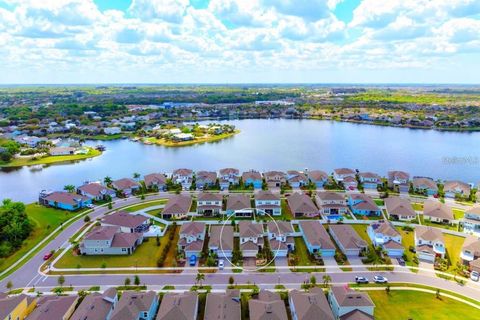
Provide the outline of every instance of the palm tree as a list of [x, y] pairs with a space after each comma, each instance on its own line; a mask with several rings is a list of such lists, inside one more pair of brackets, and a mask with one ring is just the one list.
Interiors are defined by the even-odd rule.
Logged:
[[111, 177], [107, 176], [104, 178], [104, 182], [106, 185], [110, 185], [113, 181]]
[[196, 279], [196, 283], [199, 283], [200, 281], [200, 286], [202, 286], [202, 282], [205, 280], [205, 276], [204, 274], [199, 272], [198, 274], [197, 272]]
[[323, 278], [323, 283], [325, 288], [328, 287], [328, 286], [332, 279], [331, 278], [329, 275], [324, 275]]
[[64, 188], [64, 190], [70, 193], [73, 193], [75, 190], [75, 186], [73, 185], [65, 185]]
[[139, 179], [141, 175], [138, 173], [133, 173], [133, 178], [137, 180], [138, 179]]

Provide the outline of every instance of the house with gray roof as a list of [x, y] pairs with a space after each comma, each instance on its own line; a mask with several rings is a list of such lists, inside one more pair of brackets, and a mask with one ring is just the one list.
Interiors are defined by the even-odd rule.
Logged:
[[239, 230], [240, 250], [242, 251], [243, 257], [256, 257], [259, 251], [263, 248], [264, 242], [264, 233], [263, 224], [250, 221], [239, 221]]
[[372, 199], [372, 198], [365, 194], [361, 193], [353, 193], [348, 195], [348, 205], [350, 209], [355, 215], [370, 216], [381, 216], [381, 210]]
[[74, 311], [76, 305], [78, 301], [78, 296], [74, 295], [69, 296], [43, 296], [39, 298], [37, 302], [37, 307], [33, 311], [26, 319], [29, 320], [66, 320], [70, 318]]
[[354, 290], [344, 285], [339, 286], [334, 284], [331, 288], [328, 294], [328, 299], [333, 315], [335, 319], [346, 320], [374, 319], [374, 311], [375, 305], [367, 293]]
[[434, 222], [449, 224], [453, 223], [454, 217], [452, 208], [445, 204], [439, 201], [431, 200], [426, 200], [424, 203], [424, 209], [423, 213], [424, 219]]
[[307, 172], [307, 176], [309, 179], [311, 183], [316, 184], [314, 185], [318, 188], [322, 188], [328, 181], [329, 177], [327, 173], [323, 171], [319, 170], [313, 170]]
[[290, 251], [292, 251], [295, 249], [294, 230], [291, 222], [287, 221], [277, 221], [270, 220], [267, 225], [268, 238], [271, 250], [276, 253], [275, 256], [278, 257], [286, 257]]
[[238, 290], [228, 289], [223, 293], [208, 293], [206, 300], [205, 311], [204, 316], [204, 320], [241, 320], [241, 310], [240, 291]]
[[465, 238], [464, 243], [461, 250], [460, 257], [465, 265], [469, 266], [471, 271], [475, 271], [479, 272], [480, 270], [476, 265], [480, 266], [479, 261], [480, 263], [480, 239], [475, 236], [470, 235]]
[[255, 195], [255, 206], [257, 214], [262, 215], [268, 214], [272, 216], [280, 216], [282, 212], [281, 209], [281, 200], [280, 195], [267, 190], [268, 191], [258, 191]]
[[404, 252], [404, 248], [402, 244], [402, 238], [400, 233], [393, 225], [389, 220], [377, 220], [369, 225], [367, 228], [367, 233], [375, 246], [380, 246], [387, 252], [388, 256], [397, 258], [403, 256]]
[[340, 249], [345, 255], [350, 256], [359, 256], [360, 252], [367, 249], [368, 243], [360, 237], [351, 225], [336, 224], [338, 225], [329, 225], [329, 232], [332, 237], [335, 241]]
[[417, 215], [412, 206], [409, 199], [405, 198], [397, 197], [389, 197], [384, 199], [385, 207], [386, 207], [386, 211], [389, 217], [395, 220], [410, 221], [416, 219]]
[[132, 254], [143, 241], [143, 233], [125, 233], [121, 232], [121, 228], [117, 226], [98, 226], [87, 233], [81, 242], [79, 247], [81, 254], [88, 255], [125, 255]]
[[308, 251], [312, 254], [320, 253], [323, 257], [334, 257], [336, 249], [327, 232], [323, 226], [319, 221], [307, 221], [299, 221], [299, 228]]
[[192, 197], [189, 195], [178, 194], [171, 197], [166, 204], [161, 213], [163, 219], [179, 219], [186, 218], [189, 212], [192, 205]]
[[209, 235], [209, 241], [208, 245], [210, 252], [215, 253], [219, 259], [226, 258], [231, 258], [232, 256], [234, 245], [234, 231], [232, 225], [211, 225]]
[[143, 292], [131, 291], [124, 291], [113, 312], [110, 320], [153, 320], [155, 316], [155, 313], [158, 307], [158, 296], [156, 292], [152, 291]]
[[251, 200], [249, 195], [241, 194], [230, 194], [227, 199], [226, 210], [227, 215], [235, 215], [235, 217], [252, 217], [254, 210], [252, 207]]
[[319, 211], [312, 200], [308, 195], [301, 193], [294, 193], [287, 197], [287, 202], [290, 210], [292, 214], [295, 218], [302, 217], [315, 217], [319, 215]]
[[268, 171], [263, 173], [263, 176], [267, 184], [268, 188], [279, 188], [286, 183], [286, 176], [284, 172], [278, 171]]
[[204, 222], [199, 222], [194, 221], [188, 222], [182, 224], [179, 232], [178, 249], [184, 252], [186, 258], [190, 258], [192, 256], [200, 257], [200, 254], [203, 248], [206, 232], [206, 226]]
[[121, 178], [123, 179], [116, 180], [112, 182], [112, 187], [119, 192], [124, 196], [127, 197], [140, 190], [141, 186], [138, 182], [132, 179], [128, 178]]
[[91, 293], [86, 296], [75, 311], [70, 319], [71, 320], [109, 320], [118, 301], [118, 297], [117, 292], [115, 288], [109, 288], [103, 293]]
[[104, 216], [101, 220], [101, 226], [111, 226], [120, 227], [121, 232], [128, 233], [135, 233], [133, 232], [141, 233], [145, 232], [149, 229], [150, 225], [150, 218], [140, 214], [135, 214], [124, 211], [118, 211], [111, 214]]
[[293, 320], [313, 320], [317, 319], [328, 320], [335, 320], [331, 309], [324, 292], [321, 288], [316, 287], [310, 289], [306, 292], [297, 290], [293, 290], [288, 293], [288, 297], [292, 319]]
[[97, 182], [90, 182], [92, 183], [87, 183], [77, 188], [77, 193], [97, 201], [101, 201], [106, 199], [108, 197], [112, 198], [116, 197], [116, 193], [114, 190], [107, 187]]
[[156, 320], [196, 320], [197, 318], [199, 304], [198, 299], [198, 293], [191, 291], [186, 291], [182, 293], [168, 293], [164, 295], [157, 314]]
[[389, 171], [387, 175], [388, 179], [388, 187], [397, 192], [407, 193], [409, 191], [410, 185], [410, 181], [409, 183], [410, 176], [407, 172], [395, 170], [391, 170], [393, 171]]
[[320, 192], [316, 192], [315, 199], [317, 205], [319, 209], [320, 214], [328, 219], [337, 219], [343, 215], [347, 214], [348, 212], [347, 202], [343, 193], [339, 193], [328, 191], [324, 191]]
[[259, 294], [257, 299], [251, 299], [248, 301], [249, 311], [249, 316], [250, 320], [268, 320], [266, 319], [275, 320], [288, 320], [287, 312], [284, 301], [281, 299], [280, 295], [274, 292], [263, 290], [261, 290]]
[[206, 188], [204, 187], [210, 188], [208, 187], [213, 187], [216, 183], [217, 177], [217, 173], [212, 171], [198, 171], [195, 176], [196, 180], [196, 186], [197, 190], [202, 190]]
[[429, 262], [433, 263], [437, 257], [441, 258], [445, 258], [446, 251], [445, 240], [442, 231], [436, 228], [425, 226], [415, 226], [414, 239], [416, 248], [416, 252], [418, 259]]

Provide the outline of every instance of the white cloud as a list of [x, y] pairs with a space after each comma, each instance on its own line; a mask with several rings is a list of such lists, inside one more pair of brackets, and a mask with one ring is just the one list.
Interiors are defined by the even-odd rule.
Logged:
[[185, 14], [186, 10], [189, 5], [189, 0], [133, 0], [129, 10], [132, 14], [143, 19], [149, 20], [150, 19], [158, 19], [173, 23], [181, 23]]

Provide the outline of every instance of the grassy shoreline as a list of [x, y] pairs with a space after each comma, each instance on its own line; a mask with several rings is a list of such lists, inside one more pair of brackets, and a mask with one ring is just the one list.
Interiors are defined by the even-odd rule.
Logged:
[[196, 144], [212, 142], [219, 141], [228, 138], [232, 137], [240, 132], [240, 130], [234, 130], [236, 132], [217, 135], [210, 135], [206, 137], [198, 138], [193, 139], [195, 140], [177, 142], [165, 140], [166, 139], [147, 138], [142, 141], [147, 141], [153, 144], [160, 145], [167, 147], [179, 147], [188, 146]]
[[5, 168], [12, 167], [17, 167], [37, 165], [46, 164], [52, 164], [68, 162], [73, 161], [82, 160], [99, 156], [103, 153], [102, 152], [93, 148], [88, 147], [89, 151], [87, 154], [80, 154], [60, 156], [48, 156], [37, 159], [23, 158], [16, 158], [11, 161], [7, 163], [1, 163], [0, 166]]

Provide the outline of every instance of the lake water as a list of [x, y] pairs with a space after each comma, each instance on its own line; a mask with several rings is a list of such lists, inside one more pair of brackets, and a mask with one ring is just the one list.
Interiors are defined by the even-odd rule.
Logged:
[[[30, 167], [0, 171], [0, 199], [7, 198], [29, 202], [36, 200], [39, 191], [43, 189], [61, 189], [67, 184], [78, 185], [87, 180], [101, 180], [107, 175], [113, 178], [130, 177], [136, 172], [143, 174], [154, 172], [170, 172], [176, 168], [185, 167], [197, 170], [203, 169], [214, 170], [231, 166], [243, 170], [255, 168], [259, 170], [320, 169], [330, 173], [334, 168], [345, 167], [375, 172], [384, 175], [391, 169], [408, 171], [412, 175], [421, 175], [444, 179], [458, 179], [468, 182], [480, 183], [480, 133], [456, 132], [445, 132], [430, 130], [419, 130], [337, 122], [311, 120], [263, 119], [252, 120], [224, 121], [236, 125], [242, 132], [234, 137], [217, 142], [178, 148], [168, 148], [160, 146], [149, 145], [123, 140], [100, 142], [108, 148], [102, 156], [71, 164], [53, 165], [44, 168]], [[86, 142], [94, 146], [98, 142]]]

